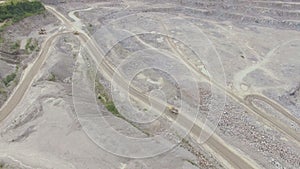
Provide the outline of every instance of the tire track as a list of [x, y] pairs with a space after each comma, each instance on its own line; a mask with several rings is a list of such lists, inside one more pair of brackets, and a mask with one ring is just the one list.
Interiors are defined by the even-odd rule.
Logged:
[[[189, 58], [186, 56], [181, 52], [179, 50], [172, 41], [168, 38], [168, 42], [171, 47], [172, 47], [174, 52], [176, 52], [179, 59], [193, 72], [201, 78], [203, 78], [209, 83], [215, 86], [225, 92], [227, 96], [229, 96], [233, 99], [239, 103], [249, 112], [263, 119], [262, 122], [263, 122], [269, 126], [272, 126], [276, 128], [286, 134], [290, 138], [300, 147], [300, 135], [294, 131], [292, 130], [278, 119], [270, 117], [268, 114], [259, 110], [250, 104], [242, 98], [238, 96], [231, 91], [227, 89], [223, 86], [206, 75], [199, 71], [197, 69], [194, 65], [184, 58]], [[278, 45], [272, 50], [267, 54], [267, 57], [270, 57], [276, 50], [280, 45]], [[282, 114], [293, 121], [296, 119], [292, 117], [286, 113]], [[164, 28], [166, 33], [169, 34], [168, 30], [166, 26], [166, 25], [161, 22]], [[290, 41], [283, 43], [286, 44], [294, 40], [290, 40]], [[261, 64], [265, 62], [264, 60]]]

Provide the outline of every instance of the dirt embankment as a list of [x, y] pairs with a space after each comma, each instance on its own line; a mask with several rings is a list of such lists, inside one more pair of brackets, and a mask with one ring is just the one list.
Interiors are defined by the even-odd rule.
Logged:
[[6, 26], [1, 28], [0, 35], [0, 107], [10, 95], [13, 90], [18, 83], [23, 72], [31, 62], [35, 59], [38, 54], [40, 50], [40, 46], [46, 37], [48, 35], [39, 35], [38, 31], [42, 28], [47, 28], [48, 34], [51, 34], [50, 30], [56, 29], [54, 28], [58, 26], [58, 21], [53, 15], [48, 12], [43, 12], [45, 13], [34, 16], [29, 17], [15, 23]]

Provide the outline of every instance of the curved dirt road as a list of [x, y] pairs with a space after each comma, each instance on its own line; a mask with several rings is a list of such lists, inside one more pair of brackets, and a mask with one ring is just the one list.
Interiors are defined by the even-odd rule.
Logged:
[[[80, 30], [76, 30], [80, 32], [78, 36], [83, 42], [87, 42], [86, 47], [92, 58], [97, 63], [97, 67], [100, 72], [109, 80], [114, 76], [115, 83], [123, 88], [130, 87], [129, 92], [131, 96], [137, 99], [143, 101], [146, 105], [149, 102], [148, 97], [141, 92], [137, 89], [130, 85], [128, 85], [128, 82], [122, 78], [118, 72], [116, 72], [114, 67], [106, 60], [95, 56], [103, 56], [104, 54], [97, 46], [93, 39], [92, 39], [85, 33]], [[213, 133], [209, 139], [204, 143], [207, 146], [221, 157], [220, 162], [230, 164], [226, 166], [229, 168], [250, 169], [261, 168], [254, 161], [244, 154], [235, 150], [232, 146], [228, 144], [219, 137], [214, 133]], [[204, 131], [201, 126], [203, 126], [200, 121], [196, 121], [190, 133], [190, 134], [196, 141], [199, 137], [200, 133], [205, 135], [205, 134], [210, 132], [205, 129]], [[183, 113], [181, 113], [180, 121], [177, 120], [176, 123], [180, 125], [181, 127], [185, 128], [190, 125], [194, 120], [188, 117]], [[63, 21], [65, 25], [72, 25], [72, 22], [68, 21], [68, 19], [61, 14], [52, 7], [47, 6], [47, 9], [51, 11], [55, 16], [59, 17], [61, 21]], [[165, 106], [167, 104], [158, 99], [152, 99], [152, 107], [158, 107]], [[76, 29], [73, 25], [71, 29]], [[168, 118], [174, 118], [170, 116], [167, 117]]]
[[30, 70], [24, 74], [24, 76], [16, 87], [11, 95], [1, 108], [0, 111], [0, 122], [6, 118], [13, 110], [18, 104], [22, 99], [28, 89], [31, 85], [33, 81], [35, 76], [39, 71], [46, 59], [47, 59], [48, 53], [54, 40], [60, 35], [69, 33], [71, 32], [62, 32], [64, 33], [59, 33], [52, 36], [45, 41], [41, 48], [42, 49], [36, 60], [34, 62], [30, 68]]
[[[23, 79], [16, 88], [12, 95], [2, 107], [0, 111], [0, 121], [2, 121], [16, 106], [19, 103], [29, 87], [30, 87], [34, 78], [47, 58], [47, 55], [53, 42], [59, 35], [69, 33], [71, 32], [67, 32], [54, 35], [45, 41], [42, 50], [39, 56], [33, 64], [29, 71], [25, 74]], [[255, 162], [234, 150], [232, 147], [227, 144], [220, 138], [214, 134], [213, 134], [205, 144], [210, 147], [213, 151], [218, 153], [224, 159], [229, 163], [231, 167], [236, 168], [240, 168], [244, 169], [251, 168], [257, 168], [258, 166]], [[91, 42], [91, 45], [87, 45], [89, 52], [91, 52], [93, 58], [98, 64], [100, 60], [93, 56], [98, 56], [103, 54], [97, 48], [97, 46], [85, 33], [80, 33], [79, 36], [82, 42]], [[114, 69], [106, 60], [102, 60], [98, 66], [103, 70], [100, 72], [105, 72], [107, 77], [110, 78], [117, 73]], [[74, 29], [73, 24], [61, 14], [51, 7], [47, 7], [48, 11], [49, 10], [63, 22], [69, 29]], [[133, 87], [131, 87], [130, 94], [135, 97], [141, 100], [145, 103], [148, 103], [148, 97], [143, 95], [143, 94]], [[191, 132], [191, 134], [196, 140], [201, 132], [208, 132], [202, 130], [200, 122], [197, 122]], [[185, 117], [180, 120], [182, 121], [177, 121], [177, 123], [184, 127], [192, 121], [187, 117]], [[127, 81], [126, 83], [121, 76], [116, 78], [118, 80], [117, 83], [121, 86], [128, 86]], [[164, 105], [161, 101], [153, 99], [154, 103], [154, 107]]]
[[278, 103], [277, 103], [274, 101], [261, 95], [255, 94], [250, 94], [252, 95], [248, 95], [243, 99], [252, 107], [257, 107], [253, 105], [253, 101], [255, 100], [259, 100], [264, 102], [266, 103], [282, 114], [290, 120], [294, 122], [300, 126], [300, 120], [294, 116], [288, 111]]

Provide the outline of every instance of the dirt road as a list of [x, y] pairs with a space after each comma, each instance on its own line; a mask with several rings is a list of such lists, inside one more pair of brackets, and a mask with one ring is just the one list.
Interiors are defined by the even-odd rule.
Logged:
[[[103, 59], [98, 56], [103, 56], [103, 52], [98, 48], [96, 43], [84, 32], [75, 26], [63, 15], [54, 9], [53, 7], [47, 6], [47, 9], [51, 12], [65, 24], [68, 30], [76, 30], [80, 31], [78, 36], [82, 43], [88, 43], [86, 46], [93, 59], [97, 64], [99, 70], [109, 81], [114, 75], [115, 83], [124, 88], [130, 86], [130, 94], [131, 96], [140, 100], [147, 104], [148, 102], [148, 96], [146, 96], [137, 89], [129, 85], [127, 81], [123, 78], [107, 60]], [[2, 107], [0, 111], [0, 122], [9, 115], [21, 100], [26, 93], [33, 81], [35, 76], [39, 71], [46, 59], [51, 48], [53, 42], [59, 35], [69, 33], [71, 31], [67, 32], [56, 34], [47, 39], [42, 46], [40, 54], [28, 72], [24, 76], [15, 90], [7, 101]], [[237, 151], [234, 147], [227, 143], [215, 134], [212, 135], [205, 144], [216, 153], [222, 157], [221, 161], [224, 160], [229, 164], [227, 168], [235, 168], [248, 169], [261, 168], [258, 164], [241, 152]], [[284, 132], [298, 141], [300, 140], [299, 136], [292, 132], [289, 132], [289, 129], [279, 121], [269, 120], [262, 111], [258, 111], [241, 98], [216, 83], [215, 85], [226, 91], [227, 94], [245, 106], [250, 111], [261, 116], [273, 125], [277, 127]], [[203, 124], [199, 121], [196, 121], [191, 131], [191, 136], [197, 140], [201, 132], [204, 134], [210, 132], [202, 129]], [[183, 113], [179, 115], [181, 116], [180, 120], [175, 122], [184, 128], [194, 121]], [[152, 107], [161, 107], [167, 104], [158, 99], [154, 98], [152, 101]], [[170, 116], [169, 118], [174, 118]]]
[[36, 75], [39, 71], [43, 64], [47, 58], [49, 51], [51, 48], [53, 41], [60, 35], [69, 33], [71, 32], [66, 32], [62, 33], [58, 33], [52, 36], [45, 41], [41, 48], [42, 49], [36, 60], [34, 62], [27, 73], [24, 74], [24, 76], [19, 83], [9, 98], [1, 108], [0, 111], [0, 122], [6, 118], [13, 110], [19, 103], [22, 99], [26, 92], [30, 87]]
[[[32, 83], [34, 78], [47, 58], [47, 54], [51, 48], [53, 42], [57, 37], [63, 33], [53, 35], [53, 36], [46, 40], [46, 41], [42, 47], [41, 53], [28, 72], [26, 73], [14, 92], [8, 100], [3, 106], [0, 111], [0, 121], [4, 119], [17, 105], [21, 100]], [[101, 60], [103, 59], [95, 56], [103, 56], [103, 53], [99, 49], [94, 41], [84, 32], [80, 32], [79, 37], [82, 43], [89, 42], [86, 46], [94, 60], [95, 60], [98, 66], [100, 72], [104, 74], [109, 80], [114, 76], [115, 81], [119, 86], [124, 87], [130, 86], [130, 95], [142, 101], [147, 104], [148, 102], [148, 97], [143, 94], [135, 88], [129, 85], [115, 70], [107, 60]], [[255, 162], [245, 155], [238, 152], [230, 145], [224, 142], [221, 138], [214, 134], [204, 143], [223, 158], [218, 160], [224, 160], [231, 165], [226, 167], [231, 168], [239, 168], [243, 169], [254, 168], [258, 168], [258, 166]], [[47, 6], [47, 9], [51, 12], [57, 17], [66, 25], [69, 30], [77, 30], [78, 28], [74, 27], [70, 21], [61, 14], [51, 7]], [[204, 133], [209, 132], [201, 128], [202, 124], [201, 122], [197, 121], [194, 126], [190, 134], [196, 139], [198, 139], [201, 132]], [[181, 113], [180, 121], [175, 121], [184, 128], [194, 121], [189, 117], [188, 117], [183, 113]], [[152, 105], [154, 108], [164, 106], [167, 104], [157, 99], [152, 99]], [[168, 118], [172, 118], [171, 116]]]
[[[96, 42], [92, 39], [85, 33], [80, 30], [76, 30], [80, 32], [79, 36], [82, 42], [87, 42], [86, 47], [89, 52], [93, 58], [93, 59], [97, 64], [98, 70], [110, 81], [114, 76], [114, 83], [118, 84], [118, 85], [126, 90], [129, 85], [129, 94], [133, 97], [145, 103], [145, 104], [149, 104], [148, 96], [146, 96], [136, 88], [128, 84], [128, 83], [115, 69], [108, 61], [102, 58], [104, 54], [97, 46]], [[225, 164], [229, 164], [228, 168], [232, 168], [249, 169], [259, 168], [259, 165], [257, 164], [251, 159], [245, 155], [235, 150], [232, 146], [228, 144], [215, 134], [213, 133], [209, 140], [204, 143], [216, 153], [218, 153], [223, 158], [218, 160], [222, 161], [226, 160]], [[194, 126], [190, 134], [196, 141], [199, 137], [200, 133], [205, 135], [208, 131], [203, 130], [201, 126], [203, 126], [201, 122], [197, 121]], [[188, 117], [183, 113], [181, 113], [180, 121], [177, 120], [176, 123], [185, 128], [190, 125], [194, 120]], [[55, 16], [60, 17], [60, 20], [63, 21], [66, 26], [73, 24], [70, 21], [52, 7], [47, 7]], [[166, 106], [167, 104], [156, 98], [152, 99], [152, 107], [159, 107]], [[70, 29], [79, 29], [74, 27]], [[170, 116], [166, 118], [174, 118]], [[95, 56], [102, 56], [101, 58]]]
[[253, 105], [253, 101], [255, 100], [259, 100], [264, 102], [271, 106], [272, 107], [286, 117], [290, 120], [294, 122], [300, 126], [300, 120], [294, 116], [292, 114], [279, 104], [274, 101], [271, 100], [261, 95], [254, 94], [250, 95], [247, 95], [244, 99], [247, 103], [256, 109], [256, 106]]

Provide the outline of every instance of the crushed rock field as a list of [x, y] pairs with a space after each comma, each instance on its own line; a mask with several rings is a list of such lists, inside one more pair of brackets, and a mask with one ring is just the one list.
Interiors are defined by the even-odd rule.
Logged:
[[[223, 168], [246, 169], [264, 168], [269, 169], [296, 169], [300, 167], [300, 1], [294, 0], [270, 1], [206, 0], [199, 1], [193, 0], [149, 0], [145, 1], [117, 0], [107, 1], [85, 0], [43, 0], [46, 10], [45, 14], [32, 16], [10, 26], [0, 33], [5, 43], [0, 44], [0, 153], [0, 168], [32, 168], [133, 169], [191, 169], [204, 168], [219, 169]], [[14, 80], [7, 82], [7, 76], [15, 73]], [[42, 36], [37, 32], [42, 28], [48, 33]], [[15, 43], [20, 43], [18, 48], [13, 48]], [[34, 46], [33, 50], [28, 49], [29, 45]]]

